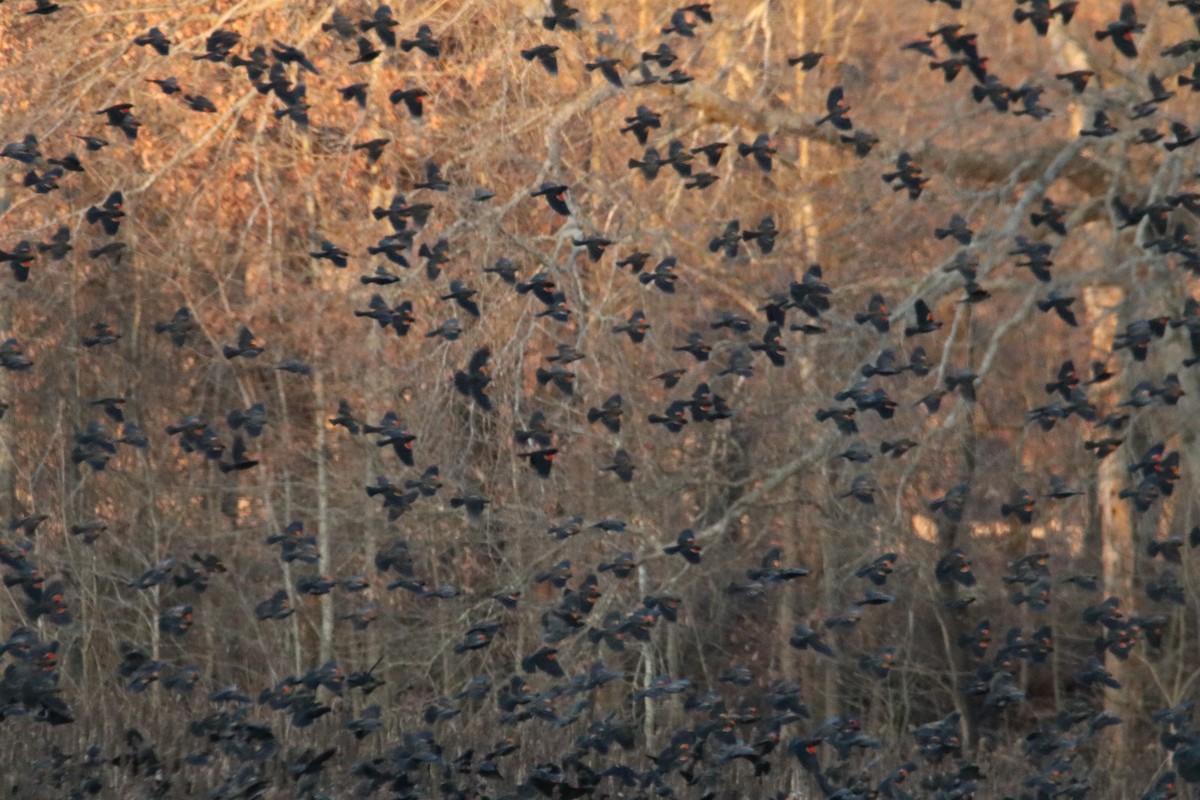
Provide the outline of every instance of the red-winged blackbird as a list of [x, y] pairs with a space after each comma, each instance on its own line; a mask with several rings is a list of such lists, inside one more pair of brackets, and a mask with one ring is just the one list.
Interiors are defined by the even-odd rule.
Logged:
[[753, 342], [749, 344], [750, 350], [763, 352], [775, 367], [784, 367], [786, 348], [782, 343], [782, 335], [778, 325], [770, 325], [764, 333], [761, 343]]
[[905, 328], [905, 336], [909, 337], [920, 334], [933, 332], [941, 328], [943, 323], [934, 319], [933, 312], [922, 299], [916, 299], [914, 307], [914, 311], [916, 319], [916, 324]]
[[761, 170], [769, 172], [773, 169], [772, 156], [777, 151], [771, 146], [769, 134], [760, 134], [751, 144], [739, 143], [737, 148], [740, 156], [745, 157], [751, 154]]
[[531, 441], [541, 447], [548, 447], [552, 444], [554, 433], [542, 411], [534, 411], [531, 416], [528, 429], [514, 429], [514, 439], [519, 444], [526, 445]]
[[131, 112], [134, 104], [128, 103], [119, 103], [101, 110], [95, 113], [107, 115], [107, 125], [119, 128], [130, 140], [137, 139], [138, 130], [142, 124]]
[[418, 250], [418, 255], [425, 259], [425, 270], [428, 280], [434, 281], [441, 273], [441, 267], [450, 261], [448, 240], [443, 237], [438, 239], [432, 247], [423, 243]]
[[644, 341], [646, 332], [651, 326], [647, 320], [643, 311], [640, 309], [632, 313], [626, 324], [614, 326], [613, 333], [627, 333], [633, 343], [639, 344]]
[[[440, 43], [433, 35], [430, 26], [422, 23], [418, 28], [415, 39], [404, 39], [400, 41], [400, 47], [402, 51], [409, 52], [413, 49], [419, 49], [432, 59], [440, 56]], [[378, 19], [379, 12], [375, 12]]]
[[703, 335], [698, 332], [692, 332], [687, 336], [686, 343], [683, 345], [672, 347], [673, 351], [690, 353], [696, 360], [701, 362], [708, 361], [713, 348], [704, 340]]
[[880, 294], [874, 294], [870, 299], [867, 312], [855, 313], [855, 320], [859, 325], [870, 323], [881, 333], [889, 332], [890, 326], [890, 313], [885, 300]]
[[530, 465], [541, 478], [549, 478], [554, 460], [558, 452], [558, 448], [546, 448], [544, 449], [522, 453], [517, 453], [518, 457], [529, 459]]
[[551, 383], [564, 394], [570, 396], [574, 395], [574, 381], [576, 374], [568, 370], [560, 364], [556, 364], [548, 370], [541, 368], [536, 369], [536, 379], [541, 386]]
[[653, 283], [656, 288], [665, 293], [674, 293], [678, 275], [673, 271], [678, 261], [674, 255], [668, 255], [661, 260], [652, 271], [642, 273], [638, 275], [638, 281], [645, 285]]
[[35, 258], [33, 254], [33, 247], [29, 241], [22, 240], [15, 245], [11, 253], [0, 250], [0, 260], [9, 262], [14, 278], [19, 282], [26, 282], [29, 277], [31, 265]]
[[368, 63], [376, 59], [383, 52], [377, 48], [367, 38], [359, 36], [356, 41], [358, 52], [357, 56], [348, 63], [352, 64], [363, 63]]
[[844, 102], [844, 92], [842, 86], [835, 86], [829, 91], [826, 102], [827, 114], [816, 121], [815, 125], [819, 126], [828, 121], [838, 130], [847, 131], [852, 129], [852, 123], [846, 114], [850, 111], [850, 106]]
[[415, 88], [394, 90], [389, 96], [389, 101], [394, 105], [403, 102], [412, 117], [419, 118], [423, 116], [424, 108], [424, 100], [429, 94], [425, 89], [417, 87]]
[[697, 543], [695, 533], [690, 529], [685, 529], [678, 534], [675, 544], [664, 548], [663, 552], [669, 555], [679, 555], [691, 564], [701, 564], [702, 547]]
[[93, 224], [99, 222], [106, 233], [111, 236], [118, 232], [120, 225], [120, 220], [126, 216], [123, 207], [123, 196], [121, 192], [113, 191], [100, 207], [90, 206], [84, 215], [87, 222]]
[[564, 185], [548, 183], [543, 183], [540, 188], [531, 192], [531, 196], [535, 197], [540, 196], [544, 197], [552, 210], [563, 216], [570, 216], [570, 210], [567, 204], [566, 198], [566, 194], [568, 187]]
[[84, 347], [90, 347], [108, 345], [114, 344], [122, 338], [122, 334], [111, 324], [106, 322], [98, 321], [91, 326], [92, 336], [83, 336], [81, 340]]
[[223, 354], [228, 359], [239, 357], [253, 359], [262, 353], [265, 346], [264, 342], [253, 334], [246, 326], [241, 326], [236, 345], [223, 345]]
[[1015, 491], [1011, 502], [1001, 504], [1001, 516], [1016, 516], [1021, 523], [1027, 525], [1032, 523], [1034, 505], [1036, 501], [1033, 495], [1026, 489], [1020, 488]]
[[1137, 58], [1138, 51], [1132, 35], [1144, 31], [1145, 25], [1138, 22], [1136, 10], [1132, 2], [1122, 3], [1119, 20], [1109, 23], [1104, 30], [1095, 32], [1095, 38], [1099, 41], [1109, 38], [1120, 53], [1128, 58]]

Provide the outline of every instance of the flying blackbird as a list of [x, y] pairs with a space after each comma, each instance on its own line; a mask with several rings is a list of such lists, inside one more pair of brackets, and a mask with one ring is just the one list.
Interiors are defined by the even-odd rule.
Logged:
[[28, 165], [33, 164], [42, 157], [38, 144], [38, 137], [33, 134], [27, 134], [22, 141], [6, 144], [0, 152], [0, 157], [10, 158]]
[[653, 271], [643, 272], [638, 275], [638, 280], [644, 285], [653, 284], [656, 288], [665, 293], [674, 293], [678, 275], [673, 271], [678, 261], [674, 255], [667, 255], [655, 267]]
[[741, 233], [743, 241], [756, 241], [760, 250], [764, 255], [769, 254], [773, 251], [777, 234], [774, 218], [769, 215], [761, 219], [757, 228], [745, 230]]
[[558, 453], [558, 448], [546, 448], [538, 450], [522, 453], [517, 453], [518, 457], [529, 459], [531, 468], [543, 479], [548, 478], [550, 475], [554, 459]]
[[893, 191], [907, 190], [910, 199], [914, 201], [919, 198], [928, 180], [924, 177], [921, 169], [914, 164], [911, 155], [906, 152], [901, 152], [897, 158], [895, 171], [883, 174], [882, 178], [884, 182], [892, 184]]
[[218, 110], [215, 105], [209, 99], [202, 95], [195, 95], [185, 94], [181, 96], [185, 104], [194, 111], [202, 113], [214, 113]]
[[440, 300], [446, 300], [453, 299], [458, 306], [462, 308], [476, 318], [480, 317], [480, 311], [478, 306], [472, 298], [478, 292], [466, 286], [462, 281], [456, 280], [451, 280], [449, 288], [450, 290], [448, 294], [440, 296]]
[[522, 58], [531, 62], [536, 59], [550, 75], [558, 75], [558, 66], [557, 59], [555, 55], [559, 49], [558, 45], [546, 44], [540, 44], [532, 48], [519, 51]]
[[1102, 110], [1095, 110], [1093, 117], [1092, 128], [1080, 129], [1080, 136], [1102, 138], [1111, 136], [1117, 133], [1118, 129], [1112, 125], [1106, 112]]
[[750, 350], [764, 353], [775, 367], [784, 367], [786, 348], [782, 343], [782, 335], [778, 325], [770, 325], [765, 332], [761, 342], [753, 342], [749, 344]]
[[205, 42], [205, 54], [194, 56], [192, 60], [207, 60], [221, 63], [230, 55], [233, 48], [240, 44], [241, 36], [238, 32], [218, 28], [208, 35]]
[[636, 275], [644, 269], [647, 262], [650, 257], [650, 253], [640, 252], [633, 252], [625, 258], [615, 262], [616, 267], [622, 267], [629, 266], [631, 270], [632, 274]]
[[103, 321], [97, 321], [91, 326], [92, 336], [83, 336], [81, 340], [83, 345], [87, 347], [101, 346], [114, 344], [122, 338], [122, 334], [111, 324]]
[[825, 122], [829, 122], [838, 130], [847, 131], [852, 129], [852, 123], [846, 114], [850, 111], [850, 106], [844, 102], [844, 92], [842, 86], [835, 86], [830, 91], [827, 97], [826, 104], [827, 114], [816, 121], [815, 125], [819, 127]]
[[680, 368], [665, 371], [652, 377], [651, 380], [663, 380], [665, 390], [677, 386], [682, 376], [687, 372], [687, 368]]
[[1060, 235], [1065, 236], [1067, 232], [1064, 222], [1065, 210], [1056, 204], [1049, 198], [1043, 198], [1040, 213], [1036, 212], [1030, 214], [1030, 222], [1034, 227], [1045, 225]]
[[620, 133], [632, 132], [639, 143], [645, 146], [648, 136], [649, 129], [659, 129], [661, 125], [661, 116], [645, 106], [640, 105], [636, 108], [634, 116], [623, 118], [627, 125], [620, 129]]
[[309, 253], [312, 258], [320, 260], [330, 260], [337, 268], [345, 268], [349, 262], [347, 260], [349, 255], [347, 252], [328, 240], [320, 239], [320, 249]]
[[818, 409], [815, 413], [815, 417], [819, 423], [831, 419], [843, 435], [853, 435], [859, 432], [854, 418], [857, 412], [854, 407], [834, 407], [830, 408]]
[[468, 494], [452, 497], [449, 502], [452, 508], [457, 508], [461, 507], [465, 508], [469, 516], [476, 519], [482, 518], [483, 513], [486, 505], [491, 503], [490, 499], [479, 495]]
[[32, 245], [29, 241], [23, 240], [16, 244], [12, 252], [6, 252], [0, 249], [0, 262], [5, 261], [9, 262], [14, 278], [19, 282], [25, 282], [29, 279], [30, 268], [35, 258]]
[[965, 504], [969, 493], [969, 484], [963, 483], [955, 486], [948, 490], [944, 496], [933, 501], [929, 505], [931, 512], [941, 510], [947, 518], [955, 522], [961, 521]]
[[819, 51], [812, 51], [796, 56], [791, 56], [786, 59], [789, 66], [800, 66], [801, 70], [806, 72], [810, 71], [816, 67], [825, 54]]
[[620, 433], [621, 419], [623, 412], [623, 402], [621, 394], [614, 394], [605, 400], [599, 408], [590, 408], [587, 413], [587, 419], [589, 423], [600, 422], [613, 433]]
[[550, 0], [550, 13], [542, 17], [542, 24], [545, 29], [552, 30], [558, 28], [564, 30], [578, 30], [578, 22], [574, 18], [579, 10], [570, 6], [565, 0]]
[[99, 222], [107, 235], [116, 235], [120, 226], [120, 220], [126, 216], [123, 207], [123, 196], [121, 192], [113, 191], [100, 207], [90, 206], [85, 214], [85, 218], [90, 225]]
[[354, 101], [362, 108], [366, 109], [367, 97], [367, 88], [369, 84], [365, 82], [359, 82], [337, 89], [343, 100], [347, 102]]
[[1001, 516], [1016, 516], [1020, 523], [1027, 525], [1032, 523], [1033, 509], [1036, 501], [1033, 495], [1026, 489], [1020, 488], [1015, 491], [1011, 501], [1001, 505]]
[[[77, 155], [73, 151], [60, 158], [48, 158], [47, 163], [59, 167], [63, 170], [73, 172], [84, 172], [86, 171]], [[56, 171], [50, 169], [46, 174], [48, 175]], [[62, 173], [60, 170], [55, 178], [61, 177]]]
[[494, 274], [501, 278], [504, 282], [515, 286], [517, 282], [517, 267], [512, 261], [504, 257], [499, 257], [492, 265], [483, 268], [484, 273]]
[[664, 548], [663, 552], [668, 555], [679, 555], [691, 564], [701, 564], [701, 557], [702, 547], [697, 543], [695, 533], [690, 529], [685, 529], [678, 534], [675, 544]]
[[1109, 38], [1120, 53], [1128, 58], [1137, 58], [1138, 51], [1132, 35], [1144, 31], [1145, 25], [1138, 22], [1136, 10], [1132, 2], [1122, 3], [1119, 20], [1109, 23], [1104, 30], [1095, 32], [1095, 38], [1099, 41]]
[[636, 467], [630, 454], [624, 448], [618, 448], [614, 455], [611, 464], [601, 468], [601, 471], [608, 471], [612, 472], [618, 476], [622, 482], [628, 483], [632, 482], [633, 476], [633, 471]]
[[545, 385], [551, 383], [564, 394], [570, 396], [574, 395], [574, 381], [576, 374], [568, 370], [560, 364], [556, 364], [550, 369], [537, 368], [535, 375], [539, 385]]
[[120, 129], [128, 139], [133, 140], [137, 138], [138, 130], [142, 124], [131, 112], [134, 104], [128, 103], [119, 103], [101, 110], [95, 113], [106, 115], [106, 124]]
[[528, 429], [514, 429], [514, 439], [519, 444], [526, 445], [531, 441], [541, 447], [549, 447], [552, 443], [554, 432], [551, 428], [544, 414], [540, 411], [535, 411], [531, 416]]
[[383, 52], [374, 46], [370, 40], [361, 36], [356, 39], [356, 46], [358, 50], [357, 56], [348, 63], [352, 64], [363, 63], [368, 63], [376, 59]]
[[889, 332], [890, 326], [890, 312], [881, 294], [874, 294], [870, 299], [867, 312], [860, 312], [855, 314], [855, 322], [860, 325], [870, 323], [881, 333]]
[[416, 490], [422, 495], [428, 497], [434, 496], [443, 485], [440, 479], [440, 472], [439, 467], [435, 465], [428, 466], [417, 480], [405, 480], [405, 488]]
[[1076, 300], [1075, 296], [1068, 295], [1057, 289], [1053, 289], [1046, 298], [1037, 300], [1036, 304], [1039, 310], [1043, 312], [1054, 311], [1057, 316], [1070, 326], [1077, 327], [1079, 323], [1070, 307]]
[[599, 70], [604, 78], [611, 84], [619, 88], [624, 88], [624, 84], [620, 75], [617, 70], [620, 65], [620, 59], [608, 57], [597, 57], [595, 61], [586, 63], [584, 68], [589, 72]]
[[570, 216], [570, 210], [567, 204], [566, 198], [567, 186], [563, 185], [548, 183], [542, 183], [540, 188], [532, 192], [531, 197], [543, 196], [546, 200], [552, 210], [563, 216]]
[[664, 69], [668, 68], [679, 59], [675, 52], [665, 43], [660, 43], [654, 51], [644, 51], [641, 55], [641, 60], [644, 64], [648, 62], [656, 63], [660, 67]]
[[875, 494], [880, 490], [874, 478], [867, 474], [862, 474], [855, 477], [847, 491], [837, 496], [840, 500], [851, 496], [863, 505], [875, 505]]
[[916, 299], [914, 307], [914, 311], [916, 319], [915, 325], [911, 326], [905, 328], [905, 336], [909, 337], [920, 334], [933, 332], [941, 328], [943, 323], [934, 319], [932, 310], [928, 306], [922, 299]]
[[377, 138], [362, 142], [353, 144], [351, 150], [362, 150], [366, 152], [368, 164], [374, 164], [381, 158], [384, 148], [389, 144], [391, 140], [386, 138]]
[[412, 117], [419, 118], [423, 116], [424, 108], [424, 98], [430, 94], [425, 89], [417, 87], [406, 89], [395, 89], [389, 96], [389, 101], [394, 105], [403, 102]]
[[223, 345], [223, 354], [228, 360], [239, 356], [249, 359], [257, 358], [265, 347], [265, 343], [254, 335], [246, 326], [241, 326], [236, 345]]
[[419, 248], [418, 255], [426, 260], [424, 265], [427, 278], [433, 282], [442, 272], [441, 266], [450, 262], [449, 250], [449, 241], [443, 237], [437, 240], [432, 247], [424, 243]]
[[614, 243], [613, 241], [600, 236], [591, 236], [581, 239], [572, 239], [573, 246], [586, 248], [589, 259], [593, 262], [597, 262], [602, 256], [606, 247]]
[[426, 338], [440, 337], [450, 341], [457, 341], [463, 332], [457, 317], [447, 320], [425, 334]]
[[491, 380], [489, 363], [491, 352], [488, 347], [482, 347], [474, 352], [465, 371], [461, 370], [456, 372], [454, 376], [455, 387], [460, 394], [471, 397], [484, 411], [492, 411], [492, 404], [487, 392]]
[[760, 134], [751, 144], [739, 143], [737, 148], [740, 156], [745, 157], [751, 154], [762, 171], [770, 172], [773, 166], [772, 155], [777, 151], [771, 146], [769, 134]]
[[[59, 189], [58, 181], [63, 175], [65, 171], [61, 168], [57, 167], [48, 170], [40, 175], [34, 170], [27, 172], [23, 179], [23, 185], [34, 189], [37, 194], [45, 194]], [[57, 161], [53, 159], [49, 161]]]
[[740, 232], [740, 222], [736, 219], [728, 222], [721, 235], [713, 238], [708, 245], [709, 251], [713, 253], [724, 250], [726, 258], [733, 258], [737, 256], [741, 239]]
[[427, 24], [423, 24], [418, 27], [415, 39], [404, 39], [400, 41], [400, 47], [402, 51], [409, 52], [413, 49], [419, 49], [432, 59], [440, 56], [440, 42], [433, 36], [431, 28]]

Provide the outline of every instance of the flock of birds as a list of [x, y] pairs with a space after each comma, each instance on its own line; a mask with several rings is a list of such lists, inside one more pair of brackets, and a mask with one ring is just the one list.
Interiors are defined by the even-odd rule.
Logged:
[[[375, 702], [354, 713], [348, 695], [368, 698], [387, 684], [376, 666], [347, 673], [334, 660], [251, 694], [232, 686], [209, 690], [199, 665], [161, 661], [148, 647], [124, 643], [114, 673], [135, 704], [149, 691], [207, 695], [207, 706], [188, 724], [196, 749], [172, 759], [132, 728], [121, 746], [106, 742], [37, 759], [23, 788], [56, 787], [72, 798], [107, 793], [116, 771], [146, 778], [154, 796], [183, 796], [183, 774], [219, 776], [203, 789], [213, 798], [264, 797], [287, 775], [299, 796], [417, 797], [720, 797], [798, 764], [802, 797], [815, 789], [827, 798], [968, 798], [991, 793], [983, 767], [969, 760], [962, 709], [985, 723], [1027, 702], [1022, 675], [1044, 669], [1056, 643], [1049, 624], [994, 636], [990, 620], [981, 619], [956, 642], [972, 666], [958, 705], [887, 745], [850, 712], [813, 723], [798, 682], [735, 663], [711, 687], [682, 676], [661, 675], [640, 685], [604, 661], [651, 641], [686, 611], [688, 599], [659, 590], [629, 610], [596, 611], [605, 583], [635, 577], [646, 554], [627, 550], [600, 564], [561, 562], [531, 576], [531, 584], [551, 586], [557, 598], [543, 610], [540, 635], [502, 683], [479, 674], [454, 693], [438, 697], [374, 754], [350, 762], [338, 735], [368, 744], [385, 736], [388, 703]], [[789, 365], [789, 339], [826, 333], [837, 292], [815, 263], [785, 289], [762, 297], [761, 322], [727, 309], [673, 347], [681, 363], [657, 376], [668, 399], [662, 408], [633, 410], [622, 391], [594, 401], [585, 419], [618, 437], [626, 425], [651, 425], [662, 438], [740, 413], [714, 386]], [[1200, 546], [1198, 529], [1149, 542], [1147, 556], [1166, 565], [1144, 588], [1153, 612], [1131, 612], [1138, 599], [1111, 597], [1088, 603], [1081, 621], [1095, 636], [1069, 680], [1090, 702], [1036, 721], [1023, 742], [1027, 769], [1016, 789], [1022, 798], [1081, 798], [1091, 794], [1094, 740], [1123, 719], [1102, 707], [1102, 688], [1121, 688], [1104, 661], [1161, 649], [1187, 596], [1179, 575], [1186, 549]], [[1098, 459], [1126, 456], [1130, 480], [1120, 495], [1140, 514], [1170, 501], [1183, 464], [1166, 440], [1132, 454], [1124, 433], [1143, 408], [1176, 407], [1186, 394], [1177, 370], [1137, 384], [1114, 408], [1104, 410], [1090, 390], [1114, 379], [1121, 358], [1144, 363], [1158, 343], [1180, 329], [1192, 353], [1182, 367], [1200, 362], [1200, 303], [1190, 299], [1174, 314], [1132, 321], [1117, 335], [1112, 354], [1080, 370], [1068, 359], [1047, 378], [1048, 403], [1028, 410], [1026, 422], [1048, 430], [1077, 417], [1098, 431], [1082, 445]], [[14, 518], [0, 546], [0, 564], [24, 620], [1, 642], [0, 720], [7, 731], [77, 723], [69, 692], [60, 684], [59, 645], [50, 627], [73, 624], [70, 580], [48, 577], [34, 537], [47, 513]], [[353, 313], [397, 335], [457, 342], [465, 331], [458, 316], [422, 329], [412, 301], [387, 297], [389, 285], [411, 290], [413, 264], [437, 287], [456, 258], [449, 238], [417, 241], [439, 210], [431, 198], [452, 184], [432, 159], [410, 190], [371, 212], [387, 231], [366, 253], [384, 262], [360, 277], [371, 293]], [[866, 411], [891, 421], [900, 403], [885, 385], [899, 376], [935, 380], [915, 403], [936, 415], [949, 396], [973, 403], [981, 376], [970, 367], [938, 367], [923, 346], [888, 347], [897, 320], [882, 292], [851, 316], [885, 342], [854, 383], [817, 412], [815, 420], [853, 438]], [[310, 108], [306, 77], [323, 73], [298, 45], [248, 43], [234, 30], [216, 29], [193, 58], [244, 74], [257, 93], [274, 98], [274, 117], [304, 133]], [[955, 22], [902, 46], [952, 83], [966, 70], [973, 100], [1036, 122], [1054, 113], [1040, 84], [1006, 85], [994, 71], [977, 35]], [[418, 438], [392, 410], [371, 424], [344, 398], [330, 411], [329, 424], [391, 450], [410, 472], [403, 480], [381, 476], [364, 490], [393, 522], [444, 489], [437, 465], [417, 471]], [[375, 575], [330, 576], [310, 571], [254, 606], [258, 621], [286, 619], [300, 595], [362, 594], [377, 581], [427, 600], [454, 600], [460, 589], [421, 577], [409, 541], [396, 537], [374, 557]], [[48, 158], [35, 132], [3, 146], [0, 156], [21, 166], [21, 184], [36, 195], [48, 195], [86, 169], [89, 155], [147, 133], [130, 101], [96, 110], [92, 130], [77, 137], [86, 150]], [[692, 82], [676, 50], [718, 21], [714, 3], [696, 3], [674, 10], [654, 47], [639, 56], [599, 55], [583, 66], [620, 91]], [[672, 126], [645, 101], [620, 129], [637, 143], [627, 166], [654, 182], [668, 169], [696, 192], [723, 180], [716, 171], [732, 142], [658, 141]], [[506, 290], [532, 298], [538, 316], [570, 328], [576, 311], [555, 269], [528, 274], [502, 257], [473, 279], [459, 269], [433, 293], [472, 321], [488, 298]], [[164, 429], [182, 451], [230, 473], [252, 470], [270, 453], [254, 453], [272, 412], [261, 402], [229, 411], [223, 424], [186, 413]], [[1115, 195], [1110, 206], [1119, 229], [1137, 228], [1140, 249], [1187, 275], [1200, 268], [1186, 215], [1200, 216], [1200, 192], [1182, 191], [1132, 204]], [[1078, 326], [1071, 289], [1054, 270], [1054, 249], [1069, 233], [1071, 210], [1044, 196], [1006, 252], [1046, 290], [1035, 305], [1065, 326]], [[381, 6], [359, 17], [334, 8], [322, 30], [354, 48], [353, 66], [397, 50], [434, 62], [443, 56], [438, 34]], [[839, 613], [796, 625], [789, 643], [805, 657], [839, 659], [839, 641], [867, 615], [888, 613], [899, 552], [864, 557], [861, 597]], [[93, 418], [75, 433], [70, 457], [80, 470], [105, 471], [122, 448], [165, 448], [161, 434], [125, 415], [125, 397], [92, 400]], [[1200, 137], [1181, 121], [1158, 127], [1174, 92], [1151, 71], [1147, 94], [1126, 110], [1136, 132], [1099, 99], [1081, 138], [1126, 136], [1171, 153]], [[1200, 778], [1200, 736], [1190, 702], [1155, 713], [1165, 765], [1140, 797], [1165, 800]], [[1101, 592], [1102, 579], [1077, 573], [1056, 582], [1047, 552], [1034, 552], [1013, 561], [1003, 579], [1012, 604], [1044, 613], [1059, 582], [1085, 594]], [[127, 583], [132, 592], [173, 586], [175, 598], [216, 588], [228, 568], [216, 554], [167, 557]], [[10, 231], [0, 257], [12, 270], [11, 299], [74, 251], [71, 224], [39, 242]], [[810, 574], [774, 547], [750, 559], [745, 578], [729, 584], [730, 602], [757, 602]], [[969, 305], [988, 302], [975, 230], [957, 213], [932, 235], [959, 247], [948, 263]], [[920, 443], [900, 434], [869, 446], [856, 439], [837, 455], [860, 470], [843, 489], [841, 501], [873, 506], [881, 488], [865, 466], [877, 456], [901, 459]], [[549, 414], [536, 410], [514, 433], [518, 457], [547, 482], [566, 449]], [[125, 256], [126, 199], [118, 188], [80, 211], [99, 241], [87, 256], [119, 263]], [[551, 0], [542, 22], [548, 40], [514, 54], [554, 75], [560, 70], [558, 37], [578, 36], [586, 21], [566, 0]], [[491, 348], [464, 353], [452, 384], [465, 407], [495, 414]], [[708, 242], [713, 257], [735, 258], [747, 246], [769, 256], [784, 233], [770, 214], [751, 228], [731, 219]], [[516, 586], [494, 594], [495, 614], [468, 624], [452, 650], [466, 659], [506, 634], [506, 614], [530, 601]], [[830, 126], [857, 158], [867, 158], [882, 141], [856, 124], [845, 88], [834, 86], [815, 127]], [[1022, 526], [1031, 526], [1037, 509], [1083, 493], [1066, 476], [1051, 475], [1046, 487], [1017, 487], [998, 513]], [[968, 615], [976, 580], [967, 546], [946, 551], [933, 570], [954, 613]], [[634, 251], [613, 262], [649, 290], [674, 295], [681, 273], [676, 255]], [[536, 371], [537, 383], [570, 398], [576, 393], [574, 362], [587, 357], [587, 342], [561, 343]], [[1079, 1], [1017, 0], [1012, 20], [1043, 35], [1074, 20]], [[265, 538], [284, 563], [314, 566], [322, 560], [318, 541], [299, 520]], [[1144, 27], [1132, 2], [1094, 36], [1132, 63]], [[491, 715], [501, 735], [487, 751], [460, 748], [444, 726], [462, 714]], [[681, 702], [685, 721], [646, 756], [639, 708]], [[917, 202], [932, 179], [906, 151], [880, 173], [884, 184]], [[763, 132], [731, 147], [746, 171], [773, 171], [778, 139]], [[1163, 50], [1164, 71], [1190, 57], [1195, 65], [1178, 79], [1179, 90], [1200, 91], [1200, 39], [1190, 38]], [[904, 340], [937, 336], [943, 325], [931, 300], [915, 299], [901, 327]], [[200, 322], [187, 306], [152, 327], [175, 347], [195, 346]], [[593, 531], [619, 537], [627, 522], [570, 516], [547, 531], [559, 541]], [[559, 218], [578, 220], [569, 185], [546, 181], [528, 194]], [[954, 525], [973, 509], [970, 482], [951, 486], [928, 507]], [[199, 615], [195, 600], [162, 608], [156, 624], [162, 636], [185, 637]], [[704, 560], [704, 536], [688, 528], [660, 545], [661, 554], [695, 566]], [[904, 654], [892, 644], [856, 660], [872, 680], [889, 681]], [[246, 325], [219, 353], [226, 359], [257, 359], [270, 348]], [[151, 82], [201, 115], [218, 111], [214, 101], [168, 77]], [[39, 368], [19, 336], [0, 344], [0, 367], [18, 373]], [[559, 759], [513, 768], [523, 743], [560, 739]], [[164, 22], [132, 40], [172, 62], [179, 57]], [[419, 119], [432, 92], [414, 85], [392, 91], [387, 99]], [[630, 484], [640, 464], [619, 445], [599, 470]], [[640, 346], [654, 323], [642, 309], [610, 331]], [[309, 255], [342, 270], [360, 255], [325, 239]], [[490, 497], [466, 490], [448, 500], [476, 521], [489, 513]], [[302, 750], [283, 746], [332, 713], [346, 733], [323, 732]], [[99, 321], [81, 340], [86, 349], [114, 346], [124, 332]], [[355, 631], [368, 630], [382, 610], [364, 601], [339, 619]], [[571, 244], [595, 264], [614, 240], [581, 233]], [[24, 13], [54, 21], [74, 13], [70, 5], [40, 0]], [[366, 107], [373, 94], [368, 81], [337, 88], [342, 101]], [[106, 522], [71, 523], [69, 533], [90, 545], [105, 536]], [[1154, 10], [1176, 22], [1174, 6], [1200, 20], [1198, 0], [1166, 0]], [[1093, 92], [1089, 70], [1056, 76], [1077, 96]], [[274, 367], [304, 380], [314, 368], [299, 358], [280, 358]], [[388, 138], [353, 144], [372, 164], [384, 156]], [[813, 51], [787, 60], [795, 69], [818, 70], [825, 54]], [[593, 660], [563, 665], [558, 656], [568, 645], [575, 654], [590, 645]], [[710, 360], [718, 336], [734, 341], [721, 365]], [[478, 187], [469, 201], [488, 204], [496, 193]], [[688, 390], [678, 388], [693, 369], [702, 374]]]

